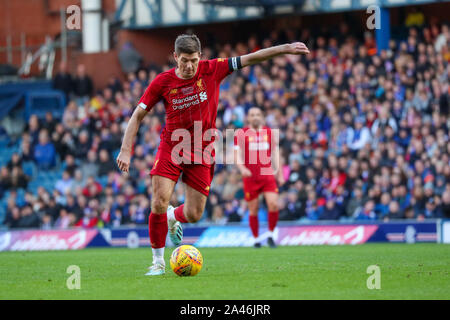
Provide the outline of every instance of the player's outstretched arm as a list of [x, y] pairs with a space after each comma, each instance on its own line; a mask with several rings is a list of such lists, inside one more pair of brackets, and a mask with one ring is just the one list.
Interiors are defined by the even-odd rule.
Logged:
[[131, 152], [134, 139], [136, 136], [140, 125], [145, 116], [149, 112], [142, 108], [137, 107], [134, 111], [128, 123], [122, 143], [121, 149], [116, 161], [118, 166], [121, 171], [128, 172], [130, 163], [131, 156]]
[[271, 47], [259, 50], [255, 52], [245, 55], [241, 56], [241, 63], [242, 67], [244, 67], [260, 63], [278, 56], [287, 54], [300, 55], [304, 55], [309, 54], [309, 50], [304, 43], [300, 42], [294, 42], [296, 43], [285, 44]]

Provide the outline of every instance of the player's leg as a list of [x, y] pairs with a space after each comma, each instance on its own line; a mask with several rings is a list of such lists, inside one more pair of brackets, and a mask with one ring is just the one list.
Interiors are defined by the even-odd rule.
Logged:
[[168, 205], [175, 186], [176, 182], [166, 177], [157, 175], [152, 175], [152, 189], [151, 212], [149, 218], [149, 235], [152, 248], [153, 258], [153, 264], [147, 275], [155, 275], [164, 274], [165, 267], [164, 254], [165, 243], [168, 231], [167, 212]]
[[268, 242], [269, 246], [273, 248], [276, 247], [273, 234], [274, 230], [276, 227], [278, 220], [279, 216], [278, 201], [279, 195], [278, 197], [278, 192], [264, 192], [263, 194], [265, 199], [268, 210], [268, 230], [270, 234], [268, 240]]
[[254, 240], [254, 247], [258, 248], [261, 247], [261, 246], [257, 239], [259, 235], [259, 224], [258, 217], [259, 201], [258, 197], [254, 198], [254, 199], [247, 201], [248, 208], [249, 212], [249, 224]]
[[185, 203], [174, 210], [175, 219], [181, 222], [185, 222], [194, 223], [201, 219], [206, 205], [206, 201], [209, 194], [210, 185], [214, 174], [214, 165], [206, 166], [208, 165], [193, 164], [183, 165], [183, 170], [182, 181], [186, 184]]
[[200, 192], [187, 184], [186, 185], [185, 202], [183, 208], [182, 214], [189, 223], [194, 223], [200, 220], [203, 214], [206, 205], [207, 197], [205, 194]]
[[247, 202], [249, 213], [249, 226], [251, 230], [254, 240], [254, 247], [257, 248], [261, 247], [261, 245], [257, 239], [259, 235], [259, 223], [258, 219], [259, 199], [259, 195], [262, 189], [262, 186], [257, 180], [249, 178], [243, 178], [243, 185], [244, 197]]

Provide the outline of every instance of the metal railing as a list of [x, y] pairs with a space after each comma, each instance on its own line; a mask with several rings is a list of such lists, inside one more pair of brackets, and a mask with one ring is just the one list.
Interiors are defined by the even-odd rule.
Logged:
[[27, 37], [25, 33], [20, 33], [20, 45], [12, 45], [13, 41], [13, 36], [9, 34], [6, 37], [6, 46], [2, 47], [0, 45], [0, 53], [6, 52], [6, 62], [10, 65], [14, 65], [13, 58], [15, 52], [20, 52], [21, 61], [20, 64], [21, 66], [18, 72], [18, 76], [26, 76], [30, 74], [31, 67], [38, 59], [39, 61], [38, 68], [40, 73], [44, 72], [44, 74], [46, 79], [51, 79], [55, 60], [56, 50], [61, 49], [61, 60], [66, 63], [67, 59], [67, 39], [66, 16], [66, 12], [64, 8], [60, 8], [61, 32], [60, 41], [53, 40], [50, 36], [46, 36], [44, 44], [38, 45], [27, 46]]

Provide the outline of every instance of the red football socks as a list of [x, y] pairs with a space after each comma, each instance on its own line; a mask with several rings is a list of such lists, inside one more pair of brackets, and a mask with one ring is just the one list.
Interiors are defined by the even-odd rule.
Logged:
[[184, 204], [181, 205], [174, 209], [174, 215], [176, 220], [183, 223], [187, 223], [188, 221], [185, 216], [183, 212]]
[[268, 213], [268, 227], [269, 231], [273, 231], [275, 228], [277, 224], [279, 217], [279, 211], [273, 211]]
[[149, 220], [149, 235], [151, 246], [155, 249], [160, 248], [164, 248], [168, 231], [167, 218], [167, 213], [162, 214], [158, 214], [150, 213]]
[[258, 237], [259, 224], [258, 220], [258, 216], [254, 216], [250, 215], [249, 218], [249, 220], [250, 228], [255, 239], [256, 238]]

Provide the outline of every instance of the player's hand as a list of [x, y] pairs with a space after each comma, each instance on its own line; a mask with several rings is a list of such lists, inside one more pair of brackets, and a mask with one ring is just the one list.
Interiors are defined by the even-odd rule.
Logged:
[[252, 176], [251, 172], [248, 168], [244, 167], [240, 170], [242, 176], [245, 178], [251, 177]]
[[130, 152], [122, 151], [120, 151], [116, 161], [118, 166], [120, 170], [124, 172], [128, 172], [129, 170], [130, 160], [131, 156]]
[[294, 42], [296, 43], [291, 43], [286, 45], [286, 54], [301, 55], [305, 55], [310, 53], [309, 49], [307, 47], [304, 43], [300, 42]]

